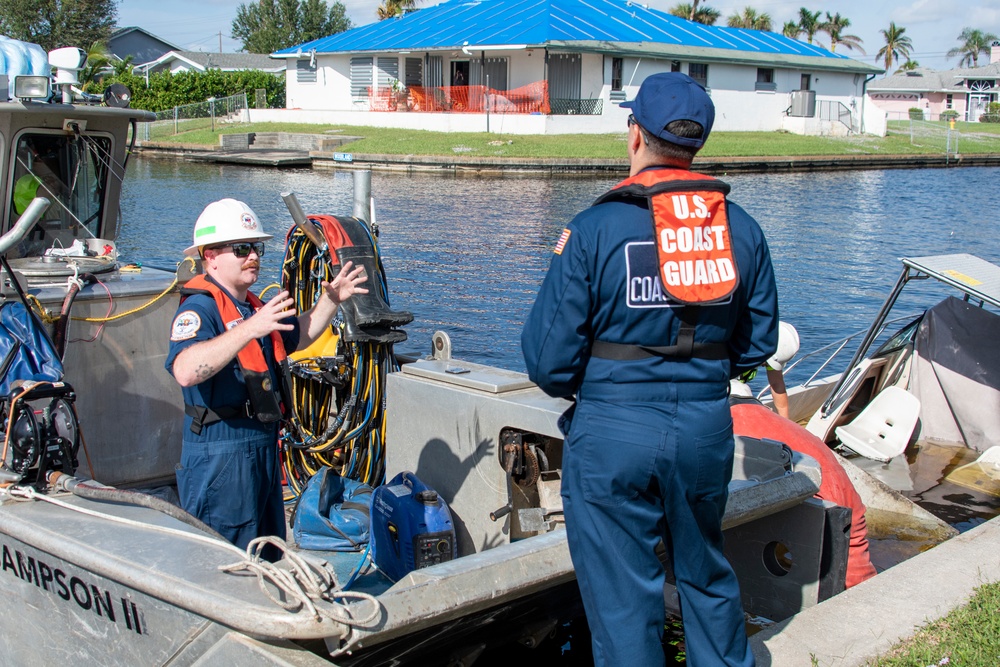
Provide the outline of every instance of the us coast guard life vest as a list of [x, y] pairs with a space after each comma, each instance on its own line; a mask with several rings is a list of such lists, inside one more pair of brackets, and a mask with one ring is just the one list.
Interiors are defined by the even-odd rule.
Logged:
[[[195, 419], [191, 429], [200, 432], [202, 426], [224, 419], [240, 416], [249, 416], [265, 423], [277, 421], [282, 418], [284, 411], [279, 388], [275, 387], [264, 354], [262, 343], [255, 339], [242, 348], [237, 355], [237, 361], [244, 378], [249, 397], [249, 406], [229, 406], [211, 409], [205, 409], [200, 406], [185, 406], [186, 412]], [[186, 283], [181, 292], [182, 300], [193, 294], [208, 294], [215, 302], [227, 331], [243, 322], [243, 316], [228, 295], [216, 284], [203, 275], [197, 275]], [[279, 332], [275, 331], [270, 333], [276, 363], [281, 367], [285, 365], [287, 355]], [[257, 296], [248, 291], [246, 298], [255, 312], [264, 305]]]
[[728, 221], [725, 198], [731, 187], [716, 179], [684, 170], [667, 168], [646, 170], [620, 183], [596, 200], [595, 204], [616, 200], [627, 201], [632, 198], [646, 198], [651, 215], [658, 258], [658, 273], [664, 288], [672, 300], [684, 305], [702, 305], [723, 302], [731, 296], [740, 282]]
[[592, 357], [617, 360], [633, 360], [654, 357], [677, 359], [699, 358], [721, 360], [728, 358], [728, 346], [721, 342], [696, 343], [694, 337], [700, 306], [723, 302], [730, 298], [740, 282], [728, 221], [725, 196], [730, 190], [728, 185], [711, 177], [673, 168], [647, 169], [621, 182], [594, 202], [646, 200], [650, 211], [658, 260], [658, 277], [670, 299], [682, 306], [676, 313], [680, 323], [675, 344], [667, 346], [641, 346], [594, 340], [591, 350]]

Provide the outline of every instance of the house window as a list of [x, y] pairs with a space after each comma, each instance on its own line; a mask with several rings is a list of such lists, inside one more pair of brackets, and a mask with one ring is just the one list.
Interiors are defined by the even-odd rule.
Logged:
[[351, 60], [351, 93], [353, 98], [367, 98], [371, 93], [371, 88], [373, 80], [373, 57], [353, 57]]
[[406, 87], [423, 85], [423, 60], [420, 58], [409, 58], [405, 58], [404, 83]]
[[611, 75], [611, 91], [619, 91], [623, 90], [623, 58], [612, 58]]
[[708, 64], [698, 63], [690, 63], [688, 72], [689, 76], [702, 86], [708, 89]]
[[774, 81], [774, 68], [758, 68], [755, 86], [755, 90], [760, 91], [776, 91], [776, 84]]
[[948, 109], [952, 109], [953, 107], [953, 94], [947, 94], [946, 97], [946, 108]]
[[397, 57], [378, 57], [377, 62], [378, 78], [377, 83], [378, 87], [387, 89], [391, 88], [395, 82], [398, 86], [399, 76], [399, 61]]
[[317, 69], [315, 63], [315, 59], [301, 59], [296, 61], [296, 81], [299, 83], [316, 83], [317, 79]]
[[811, 78], [811, 74], [802, 74], [800, 81], [800, 90], [810, 90]]
[[671, 67], [670, 71], [673, 72], [681, 72], [681, 62], [675, 60], [671, 62]]

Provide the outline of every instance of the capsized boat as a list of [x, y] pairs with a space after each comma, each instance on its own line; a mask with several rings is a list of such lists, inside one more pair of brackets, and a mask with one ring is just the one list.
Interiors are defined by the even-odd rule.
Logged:
[[[556, 421], [568, 404], [545, 395], [522, 374], [452, 358], [446, 335], [435, 335], [433, 356], [406, 360], [386, 377], [385, 477], [412, 470], [447, 501], [456, 527], [458, 557], [413, 570], [395, 582], [363, 563], [363, 553], [307, 552], [286, 544], [285, 559], [272, 566], [222, 540], [174, 504], [174, 467], [179, 460], [183, 409], [180, 392], [163, 367], [180, 278], [178, 272], [133, 264], [116, 248], [121, 184], [136, 124], [154, 119], [151, 113], [126, 108], [127, 92], [117, 91], [99, 104], [81, 104], [72, 71], [83, 59], [52, 57], [64, 103], [49, 103], [49, 76], [11, 73], [14, 100], [0, 102], [3, 285], [0, 313], [10, 311], [26, 330], [47, 330], [34, 340], [4, 318], [3, 374], [11, 393], [0, 398], [5, 438], [0, 471], [0, 591], [9, 605], [0, 637], [0, 661], [9, 664], [49, 663], [70, 656], [109, 665], [196, 664], [298, 664], [470, 663], [487, 648], [510, 641], [535, 647], [580, 609], [562, 523], [559, 482], [562, 442]], [[780, 620], [843, 589], [849, 517], [839, 508], [813, 500], [821, 478], [817, 463], [775, 442], [739, 438], [725, 521], [728, 554], [736, 566], [748, 612]], [[36, 363], [28, 375], [8, 375], [11, 360]], [[360, 219], [366, 224], [368, 189], [360, 186]]]
[[[970, 253], [901, 258], [902, 271], [867, 329], [807, 354], [786, 368], [791, 418], [845, 455], [842, 461], [872, 515], [884, 515], [881, 521], [869, 519], [869, 529], [885, 532], [898, 531], [901, 524], [923, 523], [950, 532], [944, 524], [964, 529], [1000, 513], [995, 447], [1000, 443], [1000, 267]], [[823, 375], [837, 368], [839, 355], [853, 353], [842, 372]], [[797, 382], [796, 366], [814, 368], [810, 376]], [[925, 304], [916, 312], [911, 312], [913, 302]]]

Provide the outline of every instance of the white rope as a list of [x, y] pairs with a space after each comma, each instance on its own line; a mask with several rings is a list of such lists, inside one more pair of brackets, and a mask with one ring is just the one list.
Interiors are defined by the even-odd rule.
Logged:
[[[254, 539], [248, 544], [245, 559], [227, 566], [220, 566], [219, 570], [230, 573], [246, 571], [256, 574], [262, 592], [275, 603], [290, 611], [305, 608], [317, 621], [325, 617], [335, 622], [351, 626], [364, 626], [377, 619], [382, 608], [375, 597], [365, 593], [341, 590], [332, 567], [326, 560], [305, 558], [300, 554], [289, 550], [285, 542], [275, 537], [265, 536]], [[272, 563], [260, 559], [260, 553], [267, 544], [273, 545], [284, 553], [288, 569], [278, 568]], [[371, 603], [371, 612], [357, 619], [352, 616], [351, 607], [337, 600], [363, 600]], [[293, 601], [286, 602], [276, 599], [265, 585], [268, 581], [288, 595]], [[331, 606], [317, 606], [317, 602], [326, 602]]]
[[[382, 607], [374, 596], [360, 592], [340, 590], [332, 565], [322, 559], [307, 559], [290, 549], [281, 538], [267, 536], [253, 539], [244, 551], [231, 544], [210, 536], [137, 521], [80, 507], [37, 492], [34, 487], [13, 486], [0, 489], [0, 499], [7, 497], [20, 502], [39, 500], [73, 511], [137, 528], [159, 532], [200, 542], [232, 552], [243, 559], [230, 565], [218, 566], [220, 571], [231, 574], [246, 571], [256, 575], [261, 591], [273, 602], [291, 613], [305, 608], [317, 621], [323, 617], [348, 626], [364, 626], [377, 619]], [[260, 558], [260, 552], [267, 544], [271, 544], [283, 552], [289, 568], [286, 570]], [[371, 604], [371, 612], [355, 619], [346, 600], [364, 600]], [[275, 597], [267, 587], [268, 581], [293, 601], [286, 602]]]

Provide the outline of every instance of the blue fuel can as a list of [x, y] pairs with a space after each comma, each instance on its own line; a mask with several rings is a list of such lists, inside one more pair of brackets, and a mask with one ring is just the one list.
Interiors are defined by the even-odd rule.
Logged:
[[371, 516], [371, 536], [372, 556], [377, 568], [393, 581], [397, 581], [411, 571], [457, 558], [457, 546], [453, 521], [448, 506], [435, 490], [429, 488], [410, 471], [397, 474], [388, 484], [378, 487], [372, 495]]

